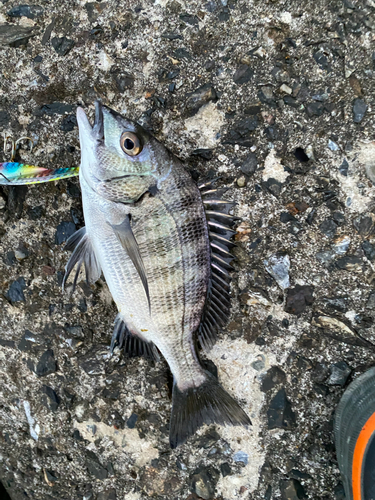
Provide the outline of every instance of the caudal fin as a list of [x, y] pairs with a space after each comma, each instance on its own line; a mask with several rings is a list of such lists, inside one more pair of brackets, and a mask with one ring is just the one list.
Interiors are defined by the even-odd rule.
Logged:
[[216, 378], [206, 371], [207, 379], [203, 384], [198, 387], [188, 389], [184, 391], [180, 391], [175, 382], [173, 390], [172, 410], [170, 428], [170, 442], [171, 448], [175, 448], [186, 441], [189, 436], [193, 435], [200, 426], [211, 423], [237, 425], [251, 425], [251, 421], [247, 415], [238, 404], [219, 384]]

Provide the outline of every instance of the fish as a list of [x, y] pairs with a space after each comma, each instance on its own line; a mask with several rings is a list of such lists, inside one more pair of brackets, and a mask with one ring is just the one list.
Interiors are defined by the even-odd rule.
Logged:
[[103, 275], [119, 312], [115, 319], [110, 349], [121, 348], [127, 357], [142, 356], [157, 361], [163, 356], [173, 375], [172, 403], [169, 439], [171, 449], [180, 446], [204, 424], [252, 425], [248, 415], [235, 400], [219, 383], [217, 378], [204, 368], [200, 360], [198, 346], [208, 352], [215, 343], [218, 330], [226, 324], [230, 314], [230, 290], [232, 253], [235, 218], [231, 214], [234, 203], [222, 199], [220, 191], [214, 187], [214, 180], [202, 181], [197, 185], [179, 159], [137, 123], [96, 101], [94, 122], [91, 126], [84, 110], [78, 106], [77, 115], [81, 153], [79, 172], [85, 226], [74, 233], [66, 242], [65, 249], [72, 252], [65, 268], [63, 290], [72, 279], [72, 294], [83, 271], [89, 284], [95, 283]]

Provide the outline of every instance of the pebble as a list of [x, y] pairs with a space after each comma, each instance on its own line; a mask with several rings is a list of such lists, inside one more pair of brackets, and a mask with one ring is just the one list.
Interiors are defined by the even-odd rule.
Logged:
[[258, 162], [257, 160], [257, 156], [253, 153], [249, 153], [245, 159], [240, 167], [241, 171], [246, 175], [249, 176], [253, 175], [256, 171]]
[[125, 90], [133, 88], [135, 79], [134, 76], [128, 73], [122, 72], [117, 72], [112, 75], [118, 91], [124, 94]]
[[240, 187], [241, 188], [246, 186], [247, 184], [247, 180], [245, 176], [242, 176], [237, 179], [237, 183], [238, 187]]
[[313, 102], [306, 105], [306, 112], [309, 117], [313, 117], [316, 116], [318, 117], [323, 115], [325, 108], [323, 103], [317, 102]]
[[264, 261], [265, 267], [267, 271], [275, 280], [280, 287], [280, 288], [285, 289], [290, 286], [289, 274], [290, 264], [290, 260], [288, 255], [280, 255], [274, 254]]
[[347, 176], [348, 174], [348, 169], [349, 165], [347, 160], [344, 157], [344, 159], [340, 166], [339, 167], [339, 171], [343, 176]]
[[362, 270], [362, 263], [363, 265], [362, 259], [356, 256], [352, 255], [348, 255], [339, 259], [336, 261], [336, 265], [339, 269], [356, 272], [361, 272]]
[[108, 470], [101, 465], [98, 458], [93, 452], [87, 450], [86, 455], [86, 465], [90, 474], [91, 474], [95, 477], [100, 480], [105, 480], [108, 476]]
[[70, 236], [76, 232], [76, 227], [74, 223], [73, 222], [63, 221], [58, 226], [56, 230], [55, 237], [55, 244], [59, 245], [66, 241]]
[[71, 113], [73, 110], [73, 106], [69, 104], [62, 102], [55, 101], [51, 103], [43, 105], [40, 110], [42, 115], [47, 114], [48, 116], [52, 116], [56, 114], [63, 115], [66, 113]]
[[331, 385], [337, 385], [344, 386], [346, 382], [352, 371], [345, 361], [341, 361], [330, 366], [331, 373], [326, 384]]
[[332, 151], [338, 151], [339, 149], [339, 147], [335, 142], [330, 139], [328, 142], [328, 148]]
[[374, 225], [374, 224], [373, 220], [371, 216], [362, 215], [357, 217], [353, 220], [353, 224], [356, 230], [361, 236], [365, 236], [369, 234], [373, 231]]
[[212, 467], [199, 467], [194, 473], [190, 479], [191, 490], [198, 495], [198, 497], [202, 498], [205, 500], [213, 500], [214, 498], [216, 485], [218, 481], [220, 476], [218, 471]]
[[211, 84], [205, 84], [194, 91], [194, 92], [187, 94], [187, 99], [185, 105], [185, 112], [186, 116], [190, 117], [196, 114], [202, 106], [206, 104], [211, 101], [216, 101], [218, 98], [215, 90]]
[[272, 366], [261, 379], [261, 383], [260, 387], [262, 392], [267, 392], [271, 390], [275, 387], [280, 384], [285, 383], [286, 379], [285, 372], [280, 368], [276, 366]]
[[344, 255], [347, 251], [349, 248], [351, 240], [349, 236], [344, 235], [339, 237], [334, 240], [333, 249], [334, 253], [340, 255]]
[[280, 485], [281, 499], [284, 500], [301, 500], [307, 497], [303, 487], [300, 482], [295, 479], [286, 479], [280, 481]]
[[235, 144], [247, 147], [251, 147], [253, 145], [253, 141], [251, 136], [251, 132], [253, 132], [258, 126], [258, 119], [256, 115], [255, 115], [236, 122], [229, 131], [225, 139], [224, 143]]
[[364, 100], [360, 98], [356, 98], [353, 102], [353, 119], [354, 123], [361, 123], [364, 117], [367, 110], [367, 106]]
[[335, 236], [337, 229], [337, 224], [331, 219], [326, 219], [326, 220], [322, 222], [319, 226], [320, 231], [326, 236], [331, 239]]
[[26, 287], [25, 279], [23, 277], [19, 277], [18, 279], [11, 284], [8, 290], [5, 295], [8, 300], [13, 304], [17, 302], [21, 302], [21, 301], [25, 302], [25, 297], [23, 291]]
[[253, 78], [254, 72], [249, 65], [245, 64], [243, 64], [238, 67], [233, 77], [233, 81], [238, 85], [241, 85], [248, 82]]
[[40, 377], [48, 375], [57, 371], [57, 367], [55, 359], [53, 350], [46, 350], [42, 355], [38, 362], [36, 369], [36, 375]]
[[305, 310], [307, 306], [311, 306], [313, 304], [314, 300], [313, 294], [314, 290], [314, 286], [304, 285], [296, 285], [295, 288], [289, 289], [287, 294], [285, 307], [285, 311], [290, 314], [297, 315], [302, 314]]
[[96, 498], [98, 500], [116, 500], [117, 498], [115, 489], [112, 489], [108, 490], [100, 492]]
[[30, 19], [37, 19], [37, 18], [42, 16], [44, 11], [44, 10], [41, 6], [37, 5], [18, 5], [9, 10], [7, 13], [8, 16], [17, 18], [18, 17], [26, 17]]
[[56, 393], [51, 387], [44, 385], [43, 385], [41, 389], [44, 394], [48, 397], [48, 408], [52, 411], [56, 411], [60, 403], [60, 400]]
[[362, 244], [362, 248], [365, 254], [366, 258], [372, 262], [375, 260], [375, 245], [366, 240]]
[[375, 310], [375, 291], [371, 292], [368, 298], [366, 305], [366, 309], [373, 310]]
[[211, 149], [204, 149], [200, 148], [202, 149], [197, 149], [192, 152], [193, 157], [194, 156], [198, 156], [205, 160], [211, 160], [213, 157], [213, 150]]
[[220, 464], [220, 468], [222, 476], [225, 477], [232, 474], [232, 471], [230, 466], [227, 462]]
[[52, 46], [59, 55], [64, 56], [68, 54], [72, 49], [74, 47], [75, 43], [74, 41], [64, 36], [60, 38], [56, 37], [55, 37], [51, 40], [51, 44]]
[[29, 39], [37, 34], [37, 31], [30, 27], [24, 27], [14, 24], [4, 24], [0, 26], [0, 46], [7, 46], [5, 45], [16, 46], [25, 45]]
[[233, 458], [234, 462], [239, 463], [241, 463], [247, 466], [249, 457], [248, 454], [242, 451], [237, 451], [239, 452], [234, 453]]
[[282, 84], [279, 89], [280, 91], [290, 95], [291, 93], [292, 95], [293, 90], [288, 86], [286, 84]]
[[270, 403], [269, 407], [267, 411], [268, 427], [270, 430], [275, 428], [288, 429], [295, 427], [296, 421], [295, 413], [292, 410], [291, 404], [287, 398], [285, 389], [281, 388], [277, 393]]

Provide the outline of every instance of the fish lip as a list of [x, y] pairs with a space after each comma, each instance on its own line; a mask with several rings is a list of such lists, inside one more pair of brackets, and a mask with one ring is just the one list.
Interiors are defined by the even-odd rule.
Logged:
[[102, 103], [100, 100], [96, 100], [95, 103], [95, 119], [93, 129], [93, 135], [94, 133], [96, 139], [100, 142], [104, 142], [104, 126], [103, 107]]

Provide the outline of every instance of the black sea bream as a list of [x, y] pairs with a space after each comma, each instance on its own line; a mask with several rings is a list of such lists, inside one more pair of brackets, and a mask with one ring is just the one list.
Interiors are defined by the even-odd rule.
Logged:
[[172, 410], [170, 429], [170, 443], [173, 448], [184, 442], [204, 423], [250, 424], [249, 418], [236, 402], [200, 364], [195, 346], [197, 338], [204, 349], [210, 348], [215, 339], [217, 328], [223, 325], [229, 314], [229, 271], [232, 258], [230, 252], [233, 218], [227, 213], [233, 204], [215, 199], [215, 190], [208, 184], [199, 189], [179, 160], [154, 138], [138, 125], [97, 102], [95, 124], [91, 126], [83, 110], [78, 108], [77, 114], [81, 147], [80, 183], [82, 192], [85, 226], [68, 240], [67, 246], [73, 253], [66, 267], [65, 281], [77, 264], [75, 283], [83, 263], [88, 281], [93, 284], [103, 273], [118, 310], [112, 341], [112, 349], [116, 346], [123, 347], [129, 355], [145, 355], [157, 359], [160, 351], [168, 363], [174, 378]]

